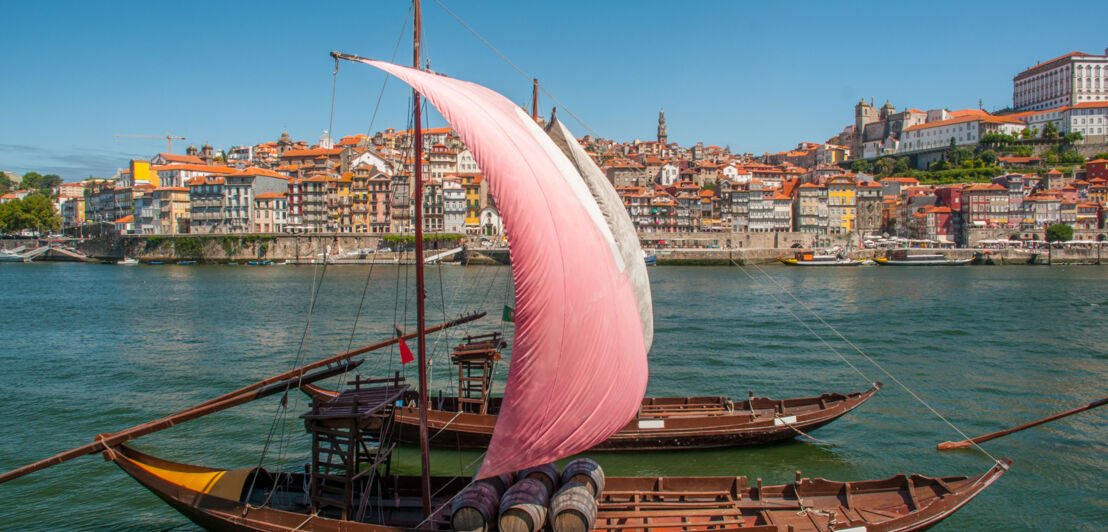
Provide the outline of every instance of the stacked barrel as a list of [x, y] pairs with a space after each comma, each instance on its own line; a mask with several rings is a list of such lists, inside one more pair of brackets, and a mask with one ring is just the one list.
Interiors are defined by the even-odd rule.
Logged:
[[604, 487], [605, 478], [602, 468], [592, 459], [580, 458], [571, 461], [560, 474], [555, 464], [547, 464], [527, 469], [516, 474], [508, 474], [475, 482], [466, 487], [454, 500], [452, 508], [452, 525], [457, 532], [538, 532], [548, 525], [555, 532], [588, 532], [596, 521], [597, 501]]

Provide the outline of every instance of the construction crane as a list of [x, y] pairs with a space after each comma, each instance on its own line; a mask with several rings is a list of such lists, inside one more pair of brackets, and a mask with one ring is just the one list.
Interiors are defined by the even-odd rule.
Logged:
[[180, 136], [172, 136], [167, 132], [164, 136], [160, 135], [140, 135], [118, 134], [113, 135], [117, 140], [121, 137], [136, 138], [165, 138], [167, 141], [167, 153], [172, 153], [172, 140], [184, 140], [187, 138]]

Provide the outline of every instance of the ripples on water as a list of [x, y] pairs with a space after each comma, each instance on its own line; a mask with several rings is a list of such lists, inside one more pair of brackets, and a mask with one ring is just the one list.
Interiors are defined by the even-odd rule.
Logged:
[[[813, 434], [820, 442], [797, 441], [762, 449], [596, 456], [612, 475], [750, 475], [774, 484], [791, 481], [794, 471], [840, 480], [879, 478], [905, 472], [939, 475], [977, 474], [990, 466], [988, 459], [973, 451], [937, 453], [935, 444], [961, 438], [792, 300], [791, 293], [971, 436], [1007, 428], [1103, 397], [1108, 376], [1107, 270], [1091, 267], [848, 268], [844, 269], [652, 267], [656, 329], [648, 394], [794, 397], [863, 390], [873, 380], [885, 381], [886, 388], [862, 408]], [[5, 310], [0, 382], [0, 469], [8, 470], [91, 440], [92, 435], [141, 423], [289, 368], [297, 356], [316, 267], [143, 266], [130, 268], [69, 264], [0, 264], [0, 302]], [[1107, 409], [1099, 409], [985, 444], [990, 453], [1015, 459], [1013, 471], [939, 527], [943, 530], [1102, 530], [1108, 527]], [[188, 525], [186, 520], [113, 466], [87, 456], [0, 487], [0, 529], [155, 530]], [[410, 272], [377, 265], [354, 339], [350, 336], [369, 267], [332, 267], [326, 272], [303, 357], [310, 360], [390, 336], [395, 316], [413, 315], [412, 291], [395, 288]], [[275, 397], [220, 413], [137, 440], [135, 445], [171, 459], [227, 467], [256, 465], [277, 408]], [[429, 290], [429, 323], [476, 307], [491, 314], [477, 325], [428, 341], [439, 360], [431, 367], [436, 389], [448, 387], [453, 372], [441, 358], [463, 333], [511, 329], [498, 322], [511, 272], [503, 266], [429, 269], [435, 287]], [[278, 427], [292, 436], [286, 451], [269, 454], [265, 465], [297, 467], [305, 461], [307, 440], [294, 414]], [[433, 469], [446, 475], [477, 460], [477, 453], [433, 452]], [[362, 373], [400, 370], [394, 350], [371, 355]], [[418, 472], [418, 451], [402, 447], [397, 460], [401, 471]], [[840, 359], [825, 341], [866, 374], [865, 380]], [[789, 311], [805, 319], [823, 341], [800, 325]], [[289, 402], [298, 414], [306, 402], [295, 395]], [[400, 325], [412, 331], [411, 317]]]

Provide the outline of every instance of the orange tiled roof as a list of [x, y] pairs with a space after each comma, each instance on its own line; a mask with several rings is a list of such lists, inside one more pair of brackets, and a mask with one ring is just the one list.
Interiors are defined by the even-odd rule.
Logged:
[[981, 114], [966, 114], [962, 116], [945, 120], [930, 122], [914, 125], [904, 129], [905, 132], [949, 125], [979, 121], [987, 123], [1002, 123], [1023, 124], [1023, 121], [1008, 117], [1000, 117], [987, 114], [982, 111]]
[[203, 161], [197, 157], [193, 156], [163, 153], [158, 154], [167, 161], [173, 163], [183, 163], [204, 165]]
[[1071, 57], [1086, 57], [1090, 55], [1090, 54], [1085, 53], [1077, 51], [1074, 51], [1047, 61], [1039, 63], [1035, 65], [1024, 70], [1021, 74], [1050, 63]]
[[280, 156], [282, 159], [306, 157], [337, 155], [341, 153], [345, 148], [333, 148], [329, 149], [323, 148], [316, 148], [312, 149], [299, 149], [289, 150]]
[[234, 169], [226, 166], [198, 164], [186, 164], [181, 164], [154, 166], [150, 169], [154, 171], [164, 171], [187, 170], [211, 173], [214, 174], [232, 174], [238, 172]]
[[273, 192], [268, 192], [266, 193], [262, 193], [255, 196], [255, 199], [268, 199], [283, 198], [287, 195], [283, 193]]

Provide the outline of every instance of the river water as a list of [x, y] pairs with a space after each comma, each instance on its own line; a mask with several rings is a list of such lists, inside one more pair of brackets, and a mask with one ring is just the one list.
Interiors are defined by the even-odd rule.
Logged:
[[[596, 456], [610, 475], [746, 475], [773, 484], [791, 482], [795, 473], [838, 480], [870, 479], [915, 472], [932, 476], [977, 474], [989, 468], [993, 460], [973, 449], [938, 453], [936, 443], [963, 438], [810, 314], [808, 308], [971, 437], [1022, 423], [1108, 396], [1108, 269], [1096, 267], [822, 268], [748, 267], [652, 267], [656, 332], [648, 394], [794, 397], [864, 390], [871, 381], [882, 380], [886, 388], [860, 409], [804, 438], [770, 448]], [[284, 266], [114, 266], [56, 263], [0, 265], [0, 405], [0, 469], [7, 470], [90, 441], [94, 434], [118, 430], [175, 411], [291, 367], [297, 355], [309, 360], [389, 337], [394, 322], [413, 331], [410, 271], [393, 266]], [[1102, 408], [983, 444], [990, 454], [1015, 460], [1011, 472], [935, 530], [1108, 530], [1108, 408]], [[0, 530], [192, 530], [191, 524], [115, 467], [89, 455], [0, 486]], [[233, 468], [257, 465], [275, 420], [277, 430], [264, 465], [299, 467], [306, 461], [307, 440], [296, 417], [306, 406], [302, 397], [290, 396], [292, 415], [281, 417], [277, 396], [207, 417], [134, 441], [136, 447], [178, 461]], [[447, 266], [429, 269], [429, 324], [474, 309], [490, 312], [488, 318], [429, 341], [435, 389], [448, 387], [453, 374], [443, 356], [464, 332], [511, 331], [499, 318], [504, 304], [511, 301], [509, 268]], [[477, 453], [434, 452], [434, 472], [448, 475], [478, 459]], [[372, 354], [360, 372], [367, 375], [401, 370], [395, 349]], [[400, 470], [418, 472], [418, 451], [406, 447], [397, 452]], [[304, 335], [312, 287], [323, 274], [308, 334]]]

